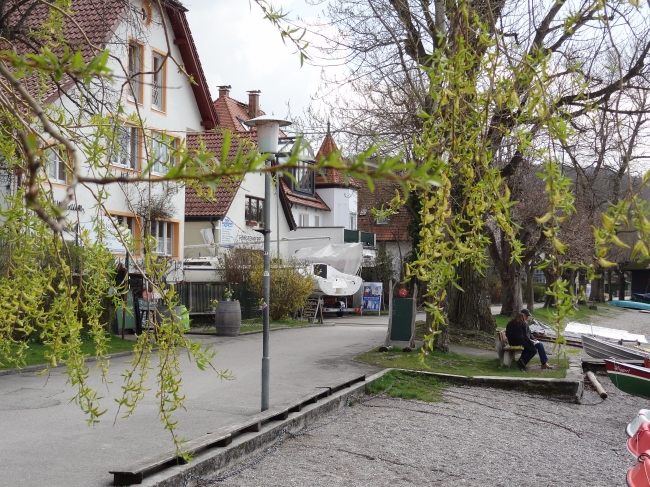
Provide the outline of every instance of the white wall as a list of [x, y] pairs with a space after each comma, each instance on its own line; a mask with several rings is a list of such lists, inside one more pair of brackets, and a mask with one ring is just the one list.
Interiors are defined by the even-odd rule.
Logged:
[[343, 188], [325, 188], [323, 189], [318, 189], [317, 193], [330, 208], [332, 212], [324, 212], [326, 214], [324, 226], [342, 226], [350, 230], [350, 215], [352, 212], [355, 216], [355, 228], [356, 230], [357, 191], [353, 189]]
[[[151, 95], [151, 75], [144, 75], [142, 103], [138, 106], [127, 100], [128, 89], [121, 86], [124, 81], [124, 71], [116, 60], [111, 59], [108, 64], [114, 71], [116, 77], [112, 87], [115, 99], [120, 98], [125, 110], [124, 118], [133, 114], [139, 114], [148, 128], [165, 133], [184, 142], [186, 130], [202, 131], [200, 113], [189, 82], [185, 76], [178, 72], [178, 69], [169, 58], [166, 63], [166, 104], [164, 114], [152, 108]], [[142, 4], [142, 0], [134, 0], [130, 20], [122, 22], [110, 43], [112, 54], [120, 58], [124, 66], [128, 67], [128, 39], [135, 39], [143, 43], [144, 72], [152, 71], [152, 49], [166, 53], [168, 45], [161, 16], [152, 0], [153, 18], [149, 26], [143, 26], [135, 16]], [[77, 187], [75, 204], [84, 210], [69, 212], [68, 217], [72, 221], [90, 222], [100, 214], [94, 194], [100, 188], [91, 186], [90, 189]], [[131, 214], [134, 210], [127, 197], [130, 191], [117, 184], [105, 186], [108, 195], [103, 204], [109, 212]], [[170, 220], [178, 223], [179, 230], [178, 236], [181, 259], [184, 239], [184, 224], [185, 204], [184, 187], [171, 197], [173, 214]], [[173, 44], [173, 32], [168, 28], [170, 52], [179, 63], [183, 62], [177, 46]], [[54, 103], [74, 114], [77, 110], [74, 104], [66, 99], [61, 99]], [[65, 185], [55, 185], [54, 190], [55, 201], [63, 199], [66, 189]], [[152, 195], [159, 194], [162, 189], [162, 183], [151, 184]], [[115, 167], [112, 169], [115, 175], [135, 173]], [[106, 176], [101, 171], [94, 176]], [[86, 174], [90, 174], [90, 168], [86, 166]], [[143, 149], [142, 157], [146, 156]], [[165, 22], [170, 25], [168, 18]]]

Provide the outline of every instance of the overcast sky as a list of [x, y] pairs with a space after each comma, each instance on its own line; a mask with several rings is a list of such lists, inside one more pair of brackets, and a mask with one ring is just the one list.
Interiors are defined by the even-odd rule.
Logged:
[[[292, 113], [300, 114], [309, 104], [311, 95], [315, 93], [319, 84], [320, 68], [305, 65], [301, 68], [294, 46], [288, 43], [284, 45], [278, 31], [269, 21], [264, 19], [260, 9], [255, 3], [251, 6], [247, 0], [184, 0], [184, 4], [189, 10], [187, 16], [213, 99], [218, 96], [217, 85], [232, 85], [230, 96], [246, 103], [248, 99], [247, 90], [261, 90], [260, 106], [267, 113], [286, 118], [288, 112], [287, 103], [291, 104]], [[273, 4], [302, 17], [317, 16], [319, 9], [305, 5], [304, 0], [275, 0]]]

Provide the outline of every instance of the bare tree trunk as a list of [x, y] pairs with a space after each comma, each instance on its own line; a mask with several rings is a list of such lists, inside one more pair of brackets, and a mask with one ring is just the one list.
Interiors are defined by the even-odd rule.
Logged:
[[624, 271], [619, 271], [617, 268], [615, 272], [619, 273], [618, 274], [619, 279], [618, 280], [619, 284], [618, 295], [618, 299], [621, 300], [625, 300], [625, 292], [626, 282], [625, 275]]
[[[551, 287], [553, 283], [557, 280], [557, 277], [553, 274], [546, 268], [542, 270], [544, 274], [546, 282], [546, 290], [548, 291]], [[555, 297], [550, 295], [547, 292], [543, 308], [549, 308], [555, 305]]]
[[593, 279], [591, 285], [591, 292], [588, 298], [592, 301], [597, 302], [604, 302], [605, 300], [604, 296], [605, 282], [604, 275], [601, 273], [601, 277]]
[[[586, 292], [586, 276], [585, 272], [580, 271], [578, 275], [579, 289], [578, 289], [581, 293], [584, 288]], [[584, 303], [586, 302], [581, 300], [580, 304], [586, 304]]]
[[534, 269], [530, 264], [526, 266], [526, 276], [525, 295], [527, 304], [527, 308], [532, 312], [534, 308], [534, 284], [533, 279]]
[[447, 322], [441, 329], [439, 334], [435, 335], [434, 340], [434, 349], [441, 351], [443, 353], [449, 353], [450, 349], [449, 348], [450, 343], [449, 338], [449, 323]]
[[[439, 350], [444, 353], [448, 353], [450, 344], [449, 339], [449, 321], [445, 319], [445, 324], [441, 329], [439, 334], [435, 335], [434, 340], [433, 346], [434, 350]], [[426, 332], [427, 334], [431, 333], [432, 329], [432, 316], [429, 312], [426, 315]], [[433, 298], [430, 297], [426, 299], [430, 302]], [[428, 350], [428, 348], [425, 343], [425, 350]]]
[[612, 288], [612, 273], [611, 269], [607, 269], [606, 273], [607, 275], [607, 285], [608, 301], [612, 301], [613, 297]]
[[448, 293], [448, 309], [447, 314], [450, 326], [457, 328], [479, 330], [491, 333], [496, 332], [496, 323], [491, 313], [490, 300], [486, 278], [475, 271], [471, 263], [462, 263], [457, 268], [458, 284], [464, 291], [459, 290], [453, 286], [449, 286]]
[[502, 264], [501, 262], [496, 265], [500, 275], [502, 290], [502, 304], [501, 315], [512, 316], [523, 308], [522, 284], [523, 270], [520, 264], [515, 262]]

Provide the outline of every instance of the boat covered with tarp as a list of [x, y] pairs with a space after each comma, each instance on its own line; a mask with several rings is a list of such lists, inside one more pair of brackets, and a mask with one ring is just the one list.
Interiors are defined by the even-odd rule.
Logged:
[[332, 244], [319, 248], [312, 247], [300, 249], [294, 254], [294, 258], [300, 262], [311, 263], [306, 269], [313, 276], [314, 282], [313, 296], [351, 296], [357, 293], [361, 286], [363, 281], [359, 274], [363, 258], [363, 243], [350, 243], [348, 244]]

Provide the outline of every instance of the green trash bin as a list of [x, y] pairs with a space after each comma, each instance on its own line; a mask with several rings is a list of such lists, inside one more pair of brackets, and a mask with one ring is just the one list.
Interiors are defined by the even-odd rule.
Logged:
[[124, 330], [131, 330], [135, 331], [136, 327], [136, 322], [134, 312], [134, 308], [133, 291], [129, 289], [127, 296], [127, 304], [125, 313], [122, 306], [117, 307], [116, 313], [118, 326], [118, 334], [121, 333], [122, 327], [122, 321], [125, 317], [124, 326]]
[[392, 306], [392, 323], [390, 341], [409, 341], [411, 337], [411, 328], [413, 316], [413, 299], [409, 298], [394, 298]]

